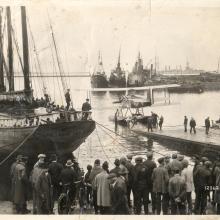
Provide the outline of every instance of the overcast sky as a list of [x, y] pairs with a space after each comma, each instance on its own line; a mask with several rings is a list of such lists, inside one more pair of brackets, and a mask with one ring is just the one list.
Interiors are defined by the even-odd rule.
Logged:
[[[48, 13], [52, 24], [65, 71], [76, 72], [84, 72], [93, 69], [97, 63], [98, 51], [102, 52], [104, 68], [108, 72], [115, 67], [117, 60], [119, 48], [121, 48], [121, 62], [123, 67], [127, 70], [131, 70], [137, 57], [138, 51], [140, 51], [146, 65], [157, 55], [159, 59], [160, 70], [166, 65], [173, 67], [180, 66], [185, 67], [187, 59], [193, 68], [209, 70], [216, 70], [220, 53], [220, 1], [190, 0], [153, 0], [151, 4], [151, 17], [150, 14], [150, 1], [127, 1], [123, 0], [115, 1], [104, 0], [100, 1], [75, 1], [67, 0], [59, 1], [34, 0], [25, 2], [27, 7], [27, 12], [31, 27], [42, 65], [43, 71], [52, 71], [52, 63], [50, 46], [51, 40], [50, 29], [48, 23]], [[19, 7], [12, 7], [13, 21], [16, 25], [17, 36], [20, 36], [19, 30], [20, 14]]]

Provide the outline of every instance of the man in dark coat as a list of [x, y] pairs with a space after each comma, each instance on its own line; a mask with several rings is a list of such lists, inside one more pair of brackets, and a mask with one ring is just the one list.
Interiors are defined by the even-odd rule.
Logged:
[[84, 102], [82, 106], [83, 115], [82, 119], [83, 117], [83, 120], [87, 120], [87, 119], [89, 115], [88, 111], [92, 110], [91, 109], [91, 106], [89, 102], [89, 100], [87, 97], [86, 102]]
[[187, 116], [184, 116], [184, 132], [187, 132], [188, 119]]
[[112, 207], [112, 214], [117, 215], [125, 215], [129, 214], [129, 209], [127, 199], [127, 188], [126, 184], [125, 175], [127, 174], [127, 170], [125, 169], [121, 169], [118, 174], [119, 175], [115, 181], [112, 185], [111, 195]]
[[147, 184], [148, 194], [148, 200], [150, 195], [151, 195], [152, 207], [152, 213], [154, 214], [156, 210], [156, 197], [154, 192], [153, 191], [153, 183], [151, 178], [152, 176], [153, 170], [157, 167], [155, 162], [153, 160], [153, 154], [150, 150], [148, 153], [147, 151], [147, 160], [143, 163], [146, 168], [147, 168], [148, 172]]
[[208, 116], [205, 120], [206, 134], [210, 133], [209, 132], [210, 126], [211, 125], [209, 117]]
[[153, 129], [153, 117], [152, 116], [147, 118], [147, 122], [148, 132], [151, 131], [152, 133]]
[[66, 165], [65, 163], [65, 168], [61, 171], [60, 178], [62, 185], [62, 186], [67, 185], [69, 186], [69, 196], [71, 201], [74, 202], [76, 194], [76, 187], [74, 183], [75, 182], [77, 181], [77, 175], [74, 169], [73, 168], [73, 164], [71, 160], [67, 160]]
[[195, 206], [194, 208], [195, 214], [206, 214], [207, 198], [207, 197], [209, 193], [209, 188], [206, 188], [210, 186], [211, 186], [212, 182], [211, 175], [211, 171], [210, 166], [211, 168], [211, 163], [210, 161], [206, 161], [205, 163], [204, 161], [204, 165], [198, 167], [198, 168], [194, 173], [194, 179], [195, 177], [198, 182], [197, 181], [197, 186], [195, 187], [196, 193], [196, 197]]
[[98, 214], [97, 198], [97, 190], [95, 184], [95, 178], [98, 174], [102, 172], [102, 169], [100, 165], [100, 160], [98, 159], [96, 159], [94, 163], [94, 167], [92, 169], [91, 173], [89, 177], [89, 179], [92, 184], [93, 201], [93, 202], [95, 213], [96, 214]]
[[37, 181], [36, 186], [37, 198], [37, 214], [52, 214], [53, 212], [53, 192], [52, 185], [51, 176], [48, 171], [47, 167], [45, 166]]
[[164, 121], [164, 119], [162, 115], [159, 120], [159, 126], [160, 130], [162, 130], [162, 126]]
[[92, 191], [91, 182], [89, 178], [91, 173], [92, 167], [92, 165], [87, 165], [87, 171], [85, 175], [84, 181], [87, 186], [87, 193], [86, 197], [87, 201], [87, 204], [90, 204], [90, 202], [92, 199]]
[[145, 214], [148, 214], [148, 205], [149, 201], [148, 198], [148, 188], [147, 183], [149, 182], [148, 177], [149, 179], [149, 174], [147, 169], [143, 163], [143, 158], [139, 157], [138, 156], [135, 160], [136, 164], [134, 167], [134, 179], [135, 197], [135, 214], [141, 215], [141, 210], [142, 204], [143, 202]]
[[26, 171], [26, 166], [27, 158], [23, 157], [22, 157], [20, 161], [17, 164], [14, 169], [14, 194], [13, 199], [16, 209], [17, 214], [25, 214], [28, 212], [26, 203], [28, 194], [28, 186], [29, 184]]
[[66, 108], [68, 111], [70, 106], [71, 100], [70, 93], [70, 89], [67, 89], [67, 93], [66, 91], [65, 96], [66, 104], [67, 104]]
[[14, 199], [15, 185], [15, 168], [18, 163], [22, 160], [22, 155], [18, 155], [16, 158], [15, 162], [11, 165], [10, 171], [11, 183], [11, 198], [13, 205], [13, 211], [16, 212], [16, 207], [15, 207], [13, 199]]
[[[182, 215], [186, 214], [186, 183], [184, 179], [180, 176], [180, 169], [177, 167], [175, 167], [174, 171], [175, 173], [173, 177], [169, 180], [169, 192], [171, 203], [171, 214], [175, 215], [177, 214], [182, 214]], [[179, 213], [178, 212], [179, 210]]]
[[168, 214], [169, 200], [168, 188], [169, 178], [168, 172], [166, 168], [164, 166], [164, 158], [158, 158], [159, 166], [153, 170], [152, 176], [153, 186], [153, 191], [156, 195], [156, 211], [159, 216], [161, 212], [161, 201], [162, 199], [162, 204], [163, 214]]
[[52, 154], [54, 155], [51, 155], [51, 163], [49, 164], [48, 171], [50, 173], [52, 185], [53, 185], [53, 205], [56, 199], [57, 200], [61, 192], [61, 187], [59, 183], [60, 183], [60, 178], [61, 172], [63, 168], [63, 165], [57, 161], [57, 157], [56, 154]]
[[195, 130], [196, 124], [196, 122], [194, 118], [191, 118], [190, 123], [190, 133], [192, 133], [192, 129], [195, 135], [196, 132], [196, 128]]
[[119, 159], [115, 159], [114, 165], [115, 163], [115, 169], [114, 167], [111, 171], [110, 169], [110, 173], [115, 173], [117, 177], [118, 176], [120, 175], [118, 174], [120, 170], [119, 165], [120, 167], [120, 160]]
[[134, 166], [131, 161], [132, 161], [133, 156], [130, 154], [128, 155], [127, 156], [127, 160], [125, 166], [127, 168], [128, 172], [127, 190], [127, 195], [128, 205], [130, 209], [132, 205], [131, 204], [131, 198], [130, 200], [131, 190], [134, 195], [133, 183], [134, 181]]

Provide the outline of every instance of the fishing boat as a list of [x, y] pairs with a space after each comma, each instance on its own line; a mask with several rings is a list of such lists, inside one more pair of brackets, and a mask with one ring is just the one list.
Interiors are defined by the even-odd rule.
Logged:
[[106, 74], [104, 70], [102, 59], [101, 53], [99, 51], [98, 59], [98, 63], [97, 67], [96, 67], [94, 72], [91, 77], [91, 84], [92, 88], [108, 88], [108, 82]]
[[[0, 93], [0, 152], [0, 199], [8, 199], [10, 187], [10, 166], [15, 159], [16, 155], [21, 154], [29, 157], [27, 167], [29, 172], [33, 168], [33, 164], [37, 161], [37, 155], [43, 153], [49, 156], [55, 153], [62, 162], [71, 157], [73, 151], [77, 149], [95, 129], [95, 121], [91, 119], [83, 120], [82, 112], [71, 109], [58, 109], [48, 113], [43, 103], [44, 108], [40, 105], [36, 105], [36, 100], [33, 96], [33, 90], [31, 86], [29, 63], [29, 54], [28, 37], [26, 15], [26, 10], [24, 6], [21, 6], [21, 15], [23, 50], [23, 60], [20, 58], [24, 80], [24, 89], [20, 91], [15, 91], [14, 86], [15, 79], [14, 75], [13, 66], [12, 33], [13, 31], [11, 23], [11, 12], [10, 7], [6, 7], [8, 38], [8, 65], [4, 56], [2, 40], [2, 26], [0, 26]], [[61, 78], [63, 72], [59, 58], [56, 52]], [[51, 26], [51, 31], [54, 44], [56, 45], [55, 37]], [[39, 107], [45, 110], [43, 114], [39, 111]], [[3, 16], [1, 12], [0, 17], [0, 24]], [[62, 81], [63, 88], [66, 82]], [[46, 92], [43, 96], [47, 97]], [[5, 84], [5, 78], [8, 84]]]

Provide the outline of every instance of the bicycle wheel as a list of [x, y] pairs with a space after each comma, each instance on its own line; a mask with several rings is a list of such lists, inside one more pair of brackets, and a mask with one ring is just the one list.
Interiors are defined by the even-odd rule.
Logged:
[[65, 193], [62, 193], [59, 198], [58, 201], [58, 214], [68, 214], [69, 212], [69, 208], [67, 196]]

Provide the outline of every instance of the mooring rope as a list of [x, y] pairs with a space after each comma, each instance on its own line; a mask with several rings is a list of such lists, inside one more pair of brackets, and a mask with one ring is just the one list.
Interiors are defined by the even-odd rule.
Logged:
[[113, 165], [110, 159], [106, 153], [103, 146], [101, 142], [101, 140], [98, 133], [97, 129], [96, 127], [96, 132], [99, 142], [100, 145], [103, 151], [103, 153], [104, 153], [106, 158], [108, 159], [109, 163], [111, 163]]
[[26, 136], [22, 142], [10, 153], [7, 157], [0, 162], [0, 166], [8, 160], [15, 152], [19, 150], [19, 147], [20, 149], [22, 145], [26, 142], [28, 138], [34, 134], [38, 127], [38, 126], [34, 129], [33, 130], [30, 134]]
[[[122, 144], [119, 142], [106, 131], [105, 132], [104, 128], [109, 131], [110, 131], [115, 134], [125, 139], [126, 141], [126, 137], [122, 136], [123, 135], [118, 134], [112, 130], [101, 124], [97, 122], [96, 122], [105, 133], [109, 136], [121, 146], [127, 150], [127, 147]], [[151, 151], [164, 157], [165, 156], [167, 155], [165, 154], [163, 154], [157, 151], [153, 150], [151, 150]], [[189, 163], [190, 166], [192, 166], [194, 165]]]

